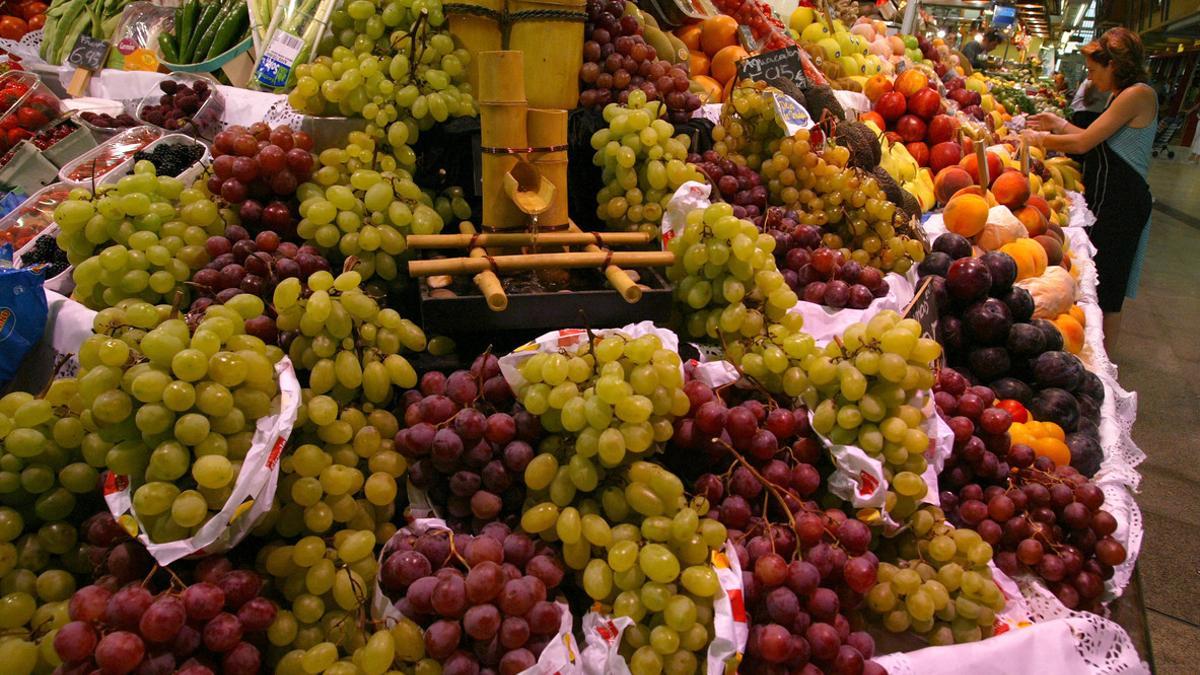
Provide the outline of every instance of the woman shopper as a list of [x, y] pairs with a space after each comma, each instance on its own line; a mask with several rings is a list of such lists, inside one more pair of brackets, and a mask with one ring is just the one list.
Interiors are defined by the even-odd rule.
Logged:
[[1097, 250], [1095, 261], [1099, 279], [1099, 304], [1105, 315], [1104, 328], [1107, 344], [1115, 344], [1119, 332], [1121, 308], [1125, 297], [1135, 291], [1153, 201], [1147, 179], [1150, 158], [1157, 125], [1157, 94], [1148, 84], [1142, 43], [1137, 34], [1122, 26], [1109, 30], [1082, 49], [1089, 78], [1098, 90], [1108, 94], [1108, 105], [1097, 119], [1082, 129], [1051, 113], [1041, 113], [1030, 118], [1030, 127], [1041, 131], [1026, 131], [1031, 141], [1048, 149], [1081, 156], [1095, 147], [1098, 167], [1085, 182], [1085, 197], [1097, 220], [1090, 230], [1090, 237]]

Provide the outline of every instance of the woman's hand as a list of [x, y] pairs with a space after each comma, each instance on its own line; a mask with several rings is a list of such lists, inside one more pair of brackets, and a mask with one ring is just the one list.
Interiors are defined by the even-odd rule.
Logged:
[[1039, 131], [1027, 128], [1021, 131], [1021, 137], [1030, 147], [1042, 147], [1044, 138], [1050, 134], [1044, 131]]
[[1027, 118], [1027, 125], [1032, 128], [1042, 131], [1048, 131], [1052, 133], [1059, 132], [1065, 128], [1067, 123], [1065, 119], [1051, 112], [1041, 112]]

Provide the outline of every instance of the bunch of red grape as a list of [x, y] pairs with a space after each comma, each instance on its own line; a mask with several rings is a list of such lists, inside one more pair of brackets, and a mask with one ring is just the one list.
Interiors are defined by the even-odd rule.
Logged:
[[238, 125], [231, 126], [215, 135], [213, 146], [212, 176], [207, 181], [208, 190], [231, 204], [239, 205], [239, 215], [243, 224], [252, 230], [262, 226], [274, 230], [286, 238], [294, 233], [295, 221], [285, 201], [294, 195], [298, 186], [312, 178], [316, 156], [312, 153], [313, 141], [306, 132], [295, 132], [288, 126], [271, 127], [259, 121], [248, 128]]
[[768, 190], [764, 184], [761, 175], [746, 165], [736, 163], [723, 157], [712, 149], [700, 155], [694, 153], [689, 156], [687, 161], [696, 166], [719, 192], [722, 199], [734, 205], [734, 217], [750, 219], [761, 227], [763, 214], [767, 211]]
[[80, 526], [79, 531], [83, 539], [83, 551], [91, 565], [95, 577], [110, 580], [118, 585], [142, 580], [153, 569], [154, 561], [144, 547], [139, 543], [133, 540], [125, 528], [106, 510], [88, 517]]
[[[258, 296], [269, 302], [279, 281], [291, 277], [306, 279], [316, 271], [330, 271], [329, 262], [314, 248], [307, 245], [301, 246], [282, 240], [277, 232], [272, 229], [263, 230], [253, 237], [241, 225], [229, 225], [223, 236], [211, 236], [204, 245], [212, 260], [192, 276], [191, 283], [196, 297], [188, 312], [199, 315], [211, 304], [223, 304], [232, 298], [243, 293]], [[270, 318], [263, 316], [247, 320], [246, 331], [273, 345], [277, 340], [275, 324]], [[286, 206], [278, 204], [286, 212]]]
[[686, 122], [701, 104], [699, 97], [691, 92], [688, 74], [682, 66], [658, 58], [657, 50], [644, 40], [642, 27], [634, 16], [625, 15], [626, 0], [588, 0], [586, 10], [588, 15], [585, 27], [584, 62], [579, 73], [583, 85], [579, 104], [584, 107], [600, 107], [615, 102], [624, 104], [633, 89], [641, 89], [649, 100], [661, 100], [667, 105], [669, 122], [676, 123]]
[[672, 443], [685, 449], [704, 449], [714, 471], [700, 476], [695, 483], [695, 493], [706, 498], [713, 509], [707, 514], [725, 524], [743, 570], [744, 598], [751, 617], [746, 659], [739, 668], [739, 672], [881, 673], [885, 670], [871, 661], [875, 643], [868, 633], [852, 630], [848, 615], [862, 603], [864, 595], [875, 583], [878, 561], [869, 550], [873, 536], [869, 527], [837, 508], [822, 509], [816, 502], [823, 480], [816, 464], [822, 460], [821, 446], [810, 429], [806, 410], [766, 404], [753, 398], [729, 407], [710, 387], [693, 380], [684, 386], [692, 404], [692, 416], [681, 420]]
[[482, 672], [481, 667], [502, 675], [515, 675], [534, 665], [540, 653], [561, 628], [562, 609], [551, 596], [563, 581], [564, 567], [551, 547], [499, 523], [490, 523], [479, 536], [455, 535], [445, 530], [430, 530], [421, 534], [394, 537], [385, 549], [378, 579], [382, 589], [401, 613], [424, 630], [424, 655], [440, 662], [446, 675]]
[[1030, 446], [1010, 443], [1007, 431], [1012, 421], [1009, 412], [989, 405], [994, 398], [987, 387], [967, 387], [965, 378], [951, 368], [942, 370], [935, 395], [940, 411], [952, 404], [955, 415], [946, 421], [955, 433], [955, 447], [938, 481], [949, 490], [942, 491], [941, 503], [949, 520], [958, 526], [973, 529], [995, 550], [995, 562], [1006, 574], [1031, 573], [1041, 578], [1067, 608], [1099, 611], [1105, 581], [1112, 576], [1114, 567], [1125, 561], [1127, 554], [1123, 545], [1112, 536], [1119, 525], [1112, 514], [1102, 509], [1105, 500], [1102, 489], [1070, 466], [1057, 466], [1049, 457], [1038, 457]]
[[535, 455], [534, 447], [543, 432], [536, 418], [516, 404], [507, 383], [500, 374], [497, 358], [489, 353], [477, 357], [470, 370], [456, 371], [447, 376], [437, 371], [429, 371], [421, 378], [418, 388], [405, 393], [404, 403], [406, 428], [396, 433], [395, 448], [411, 462], [408, 475], [413, 486], [427, 491], [432, 504], [445, 504], [446, 521], [456, 530], [478, 531], [484, 524], [501, 519], [514, 524], [524, 501], [524, 470]]
[[68, 611], [71, 622], [62, 627], [55, 636], [54, 648], [64, 663], [63, 672], [142, 673], [157, 673], [248, 675], [260, 672], [264, 665], [260, 649], [251, 643], [270, 626], [276, 615], [276, 605], [260, 595], [263, 581], [252, 571], [234, 569], [226, 558], [208, 558], [195, 567], [196, 582], [183, 588], [174, 587], [156, 594], [137, 581], [121, 587], [113, 577], [102, 578], [96, 583], [80, 589], [70, 598]]
[[786, 282], [803, 300], [838, 309], [842, 308], [865, 309], [875, 299], [887, 294], [889, 286], [880, 270], [853, 260], [846, 260], [843, 251], [822, 245], [821, 230], [814, 226], [800, 224], [793, 212], [773, 208], [768, 210], [760, 226], [777, 240], [774, 255]]

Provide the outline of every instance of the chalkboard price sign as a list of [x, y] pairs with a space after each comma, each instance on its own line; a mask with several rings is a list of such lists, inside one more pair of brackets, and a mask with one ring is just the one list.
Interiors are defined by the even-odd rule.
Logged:
[[81, 33], [67, 59], [68, 63], [82, 69], [93, 71], [99, 70], [103, 67], [106, 60], [109, 48], [109, 43], [92, 37], [85, 33]]
[[[922, 337], [937, 339], [937, 326], [939, 315], [936, 298], [932, 289], [932, 275], [922, 280], [913, 299], [905, 309], [903, 313], [903, 318], [911, 318], [915, 320], [921, 325]], [[944, 355], [938, 359], [938, 367], [944, 363]]]
[[787, 82], [798, 86], [802, 89], [807, 89], [808, 82], [803, 70], [799, 47], [793, 46], [772, 51], [743, 59], [738, 62], [738, 78], [764, 82], [769, 85], [778, 86], [778, 82]]

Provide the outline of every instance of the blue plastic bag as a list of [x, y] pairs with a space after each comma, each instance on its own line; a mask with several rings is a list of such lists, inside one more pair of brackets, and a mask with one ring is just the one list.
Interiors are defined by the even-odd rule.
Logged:
[[23, 269], [0, 269], [0, 383], [7, 383], [17, 371], [26, 353], [39, 342], [44, 332], [48, 313], [46, 297], [42, 287], [44, 280], [42, 276], [32, 271]]

